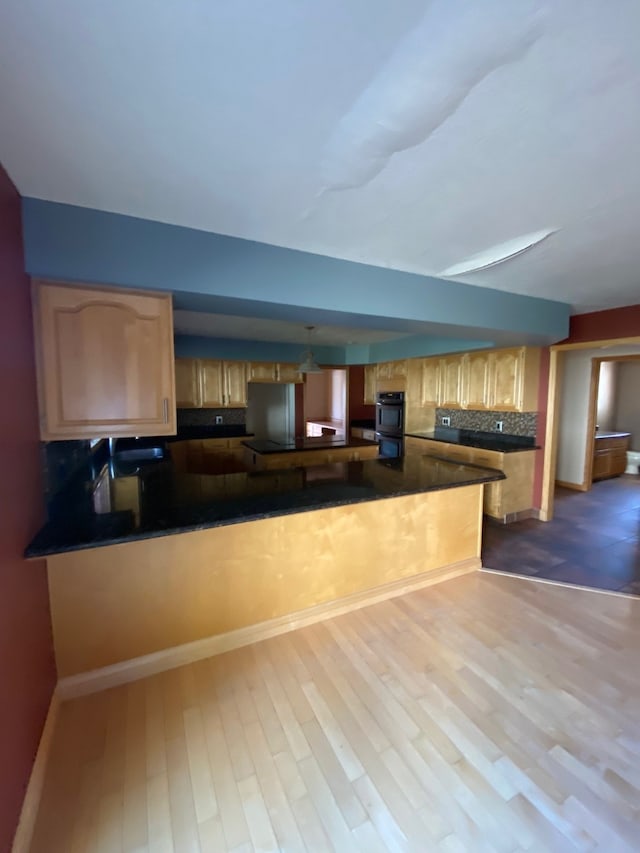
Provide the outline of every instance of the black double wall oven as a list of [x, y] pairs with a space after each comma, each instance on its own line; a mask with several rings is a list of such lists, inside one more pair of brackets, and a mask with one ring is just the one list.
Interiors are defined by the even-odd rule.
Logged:
[[404, 392], [378, 392], [376, 400], [376, 439], [378, 441], [380, 457], [397, 458], [403, 456], [404, 450], [404, 413], [405, 405]]

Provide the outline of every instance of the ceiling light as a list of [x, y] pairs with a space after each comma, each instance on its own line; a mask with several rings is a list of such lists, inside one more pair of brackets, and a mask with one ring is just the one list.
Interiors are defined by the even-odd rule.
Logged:
[[483, 270], [519, 256], [544, 240], [559, 229], [545, 229], [539, 231], [526, 234], [487, 249], [457, 264], [451, 266], [442, 271], [438, 275], [444, 277], [449, 277]]
[[321, 367], [315, 362], [313, 353], [311, 350], [311, 334], [315, 328], [312, 324], [304, 327], [307, 331], [309, 339], [309, 347], [302, 355], [302, 361], [296, 370], [301, 373], [318, 374], [323, 372]]

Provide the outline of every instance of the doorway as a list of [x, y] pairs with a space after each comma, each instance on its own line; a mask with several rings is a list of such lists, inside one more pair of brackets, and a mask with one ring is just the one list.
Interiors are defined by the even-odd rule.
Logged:
[[[583, 468], [587, 453], [587, 433], [590, 429], [589, 424], [590, 401], [589, 392], [591, 372], [591, 358], [628, 355], [640, 355], [640, 337], [617, 339], [551, 346], [550, 351], [548, 405], [545, 435], [545, 452], [544, 456], [540, 519], [546, 523], [554, 517], [554, 495], [557, 476], [560, 424], [563, 417], [562, 403], [565, 403], [564, 411], [569, 410], [576, 423], [576, 429], [572, 440], [574, 444], [573, 453], [582, 460]], [[566, 389], [573, 390], [577, 386], [580, 393], [573, 393], [575, 408], [566, 407]], [[578, 365], [586, 368], [586, 374], [583, 369], [575, 370], [576, 363], [575, 358], [581, 354], [582, 358], [578, 360]], [[586, 483], [583, 475], [579, 483]]]
[[304, 411], [305, 433], [306, 437], [316, 437], [324, 435], [342, 438], [346, 437], [347, 411], [347, 368], [328, 368], [317, 374], [307, 374], [304, 390]]

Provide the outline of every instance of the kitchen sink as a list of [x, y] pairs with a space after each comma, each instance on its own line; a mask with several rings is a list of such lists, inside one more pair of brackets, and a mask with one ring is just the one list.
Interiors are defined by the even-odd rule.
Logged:
[[137, 448], [131, 448], [118, 451], [114, 454], [115, 461], [129, 462], [150, 461], [164, 458], [166, 450], [162, 447], [141, 447]]

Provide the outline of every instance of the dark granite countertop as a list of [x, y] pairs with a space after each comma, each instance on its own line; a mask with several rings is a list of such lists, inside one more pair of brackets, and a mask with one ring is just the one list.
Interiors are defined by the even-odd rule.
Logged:
[[350, 427], [355, 428], [369, 429], [375, 431], [376, 426], [375, 422], [375, 418], [369, 418], [365, 419], [352, 419], [350, 422]]
[[167, 437], [167, 441], [172, 441], [213, 438], [242, 437], [248, 435], [245, 425], [221, 424], [223, 425], [189, 426], [178, 427], [177, 435]]
[[352, 448], [372, 445], [376, 442], [351, 437], [326, 435], [315, 437], [284, 437], [269, 439], [250, 439], [242, 443], [255, 452], [261, 454], [281, 453], [321, 449]]
[[431, 456], [418, 454], [398, 459], [375, 459], [358, 462], [342, 462], [305, 468], [220, 475], [190, 474], [178, 469], [170, 458], [139, 464], [124, 473], [107, 460], [99, 470], [97, 465], [90, 466], [57, 501], [57, 509], [27, 548], [25, 557], [32, 558], [162, 536], [319, 509], [504, 479], [501, 471], [447, 461]]
[[410, 432], [405, 435], [421, 438], [506, 453], [536, 450], [540, 447], [535, 444], [535, 439], [531, 437], [519, 436], [501, 433], [493, 433], [444, 427], [437, 427], [433, 430]]

